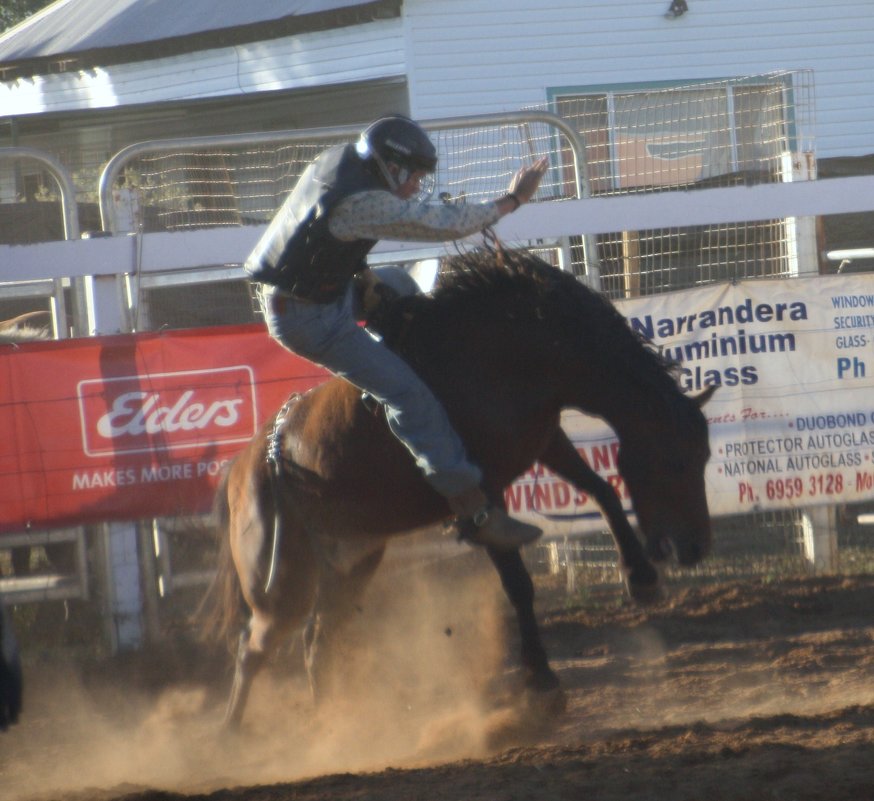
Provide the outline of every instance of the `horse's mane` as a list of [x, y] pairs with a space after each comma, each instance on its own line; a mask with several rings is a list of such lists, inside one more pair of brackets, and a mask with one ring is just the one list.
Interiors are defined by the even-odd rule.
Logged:
[[498, 254], [490, 250], [477, 250], [453, 256], [443, 266], [432, 295], [403, 298], [397, 313], [389, 315], [383, 333], [388, 343], [397, 342], [400, 352], [416, 345], [400, 341], [406, 339], [434, 338], [443, 330], [451, 330], [458, 320], [474, 315], [486, 318], [496, 310], [511, 317], [519, 325], [548, 319], [570, 340], [586, 348], [586, 353], [610, 365], [612, 370], [627, 368], [630, 380], [676, 391], [675, 373], [677, 364], [663, 356], [653, 344], [632, 330], [625, 319], [605, 296], [590, 289], [573, 275], [552, 266], [525, 250], [504, 251]]

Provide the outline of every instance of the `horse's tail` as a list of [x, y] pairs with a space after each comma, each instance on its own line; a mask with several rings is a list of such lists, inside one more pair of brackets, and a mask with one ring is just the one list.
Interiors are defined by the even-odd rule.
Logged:
[[200, 630], [201, 639], [206, 642], [224, 643], [232, 650], [244, 622], [246, 605], [242, 594], [230, 548], [230, 513], [228, 501], [228, 485], [230, 470], [224, 472], [216, 492], [213, 509], [216, 520], [216, 536], [218, 540], [218, 551], [215, 575], [195, 614], [195, 622]]

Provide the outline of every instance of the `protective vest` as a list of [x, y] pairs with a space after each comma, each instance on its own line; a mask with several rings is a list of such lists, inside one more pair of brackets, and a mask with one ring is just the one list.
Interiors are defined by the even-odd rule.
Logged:
[[385, 189], [384, 183], [357, 154], [353, 145], [340, 145], [324, 151], [307, 168], [247, 260], [245, 268], [253, 280], [274, 285], [298, 297], [321, 302], [331, 302], [344, 294], [349, 282], [356, 273], [366, 268], [366, 256], [378, 240], [363, 239], [348, 241], [339, 240], [330, 233], [328, 225], [330, 212], [340, 201], [357, 192], [374, 189]]

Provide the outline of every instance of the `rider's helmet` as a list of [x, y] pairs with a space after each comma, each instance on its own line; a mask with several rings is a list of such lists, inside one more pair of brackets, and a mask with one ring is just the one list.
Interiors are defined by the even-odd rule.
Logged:
[[[422, 170], [433, 174], [437, 164], [437, 151], [427, 134], [415, 121], [400, 115], [393, 115], [378, 119], [367, 127], [362, 133], [356, 146], [357, 151], [362, 159], [373, 159], [393, 190], [405, 181], [409, 173]], [[402, 169], [400, 180], [396, 180], [387, 169], [387, 163], [394, 163]]]

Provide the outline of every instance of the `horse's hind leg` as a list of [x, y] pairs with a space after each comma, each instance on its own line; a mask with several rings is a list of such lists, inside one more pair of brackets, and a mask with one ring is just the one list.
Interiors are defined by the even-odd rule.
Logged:
[[487, 547], [488, 554], [498, 571], [504, 589], [515, 610], [521, 641], [521, 661], [525, 676], [526, 698], [529, 713], [533, 713], [532, 722], [543, 723], [564, 710], [566, 702], [558, 677], [550, 667], [541, 639], [534, 612], [534, 588], [533, 583], [519, 551], [502, 551]]
[[349, 621], [367, 585], [381, 562], [384, 552], [384, 546], [360, 559], [349, 572], [341, 572], [328, 565], [322, 566], [315, 604], [304, 631], [304, 644], [306, 668], [313, 698], [317, 702], [329, 693], [330, 673], [336, 662], [337, 645], [340, 640], [344, 625]]
[[273, 622], [265, 616], [255, 613], [240, 635], [236, 656], [234, 676], [224, 722], [227, 728], [235, 730], [239, 727], [253, 681], [265, 663], [276, 638]]

